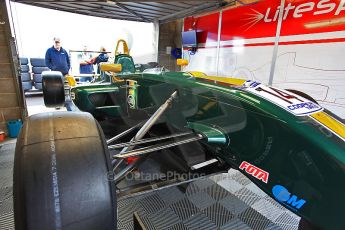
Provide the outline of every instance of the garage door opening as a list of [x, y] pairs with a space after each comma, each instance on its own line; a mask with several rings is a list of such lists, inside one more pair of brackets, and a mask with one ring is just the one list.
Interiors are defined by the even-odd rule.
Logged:
[[121, 39], [125, 40], [135, 64], [144, 64], [157, 62], [157, 28], [153, 23], [139, 22], [101, 18], [48, 9], [14, 2], [10, 2], [10, 6], [14, 27], [19, 55], [21, 59], [22, 83], [24, 91], [29, 115], [41, 112], [56, 110], [53, 108], [46, 108], [43, 103], [42, 92], [42, 71], [49, 70], [46, 66], [45, 57], [47, 49], [53, 46], [54, 42], [54, 38], [59, 38], [61, 42], [61, 47], [68, 52], [70, 61], [70, 67], [69, 74], [76, 77], [77, 82], [88, 82], [92, 81], [91, 75], [99, 73], [97, 65], [89, 64], [89, 61], [95, 59], [99, 54], [104, 53], [109, 57], [108, 62], [113, 62], [116, 42]]

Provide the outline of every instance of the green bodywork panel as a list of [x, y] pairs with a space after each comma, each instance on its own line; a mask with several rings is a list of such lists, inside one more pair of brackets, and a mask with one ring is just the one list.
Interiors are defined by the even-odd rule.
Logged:
[[111, 98], [116, 96], [119, 92], [119, 88], [109, 83], [105, 83], [101, 84], [92, 84], [91, 88], [89, 84], [82, 87], [77, 87], [73, 89], [73, 93], [75, 97], [74, 104], [79, 108], [84, 111], [88, 111], [97, 117], [98, 116], [121, 116], [120, 110], [120, 106], [112, 103]]
[[115, 59], [115, 63], [117, 64], [121, 64], [122, 66], [122, 73], [134, 73], [136, 71], [133, 59], [132, 58], [132, 57], [126, 54], [118, 54], [120, 55], [116, 55]]
[[202, 134], [206, 137], [207, 143], [217, 144], [224, 145], [228, 143], [229, 143], [230, 139], [226, 137], [226, 132], [225, 132], [219, 127], [211, 126], [207, 125], [197, 122], [187, 122], [187, 127], [193, 130]]
[[[298, 215], [307, 219], [317, 226], [326, 229], [345, 229], [345, 195], [345, 144], [344, 139], [331, 132], [310, 116], [297, 116], [268, 100], [250, 92], [238, 86], [224, 85], [202, 79], [194, 78], [190, 73], [176, 72], [161, 72], [163, 73], [125, 74], [119, 76], [125, 81], [101, 85], [85, 85], [76, 87], [71, 90], [75, 95], [74, 103], [81, 110], [92, 113], [95, 117], [106, 116], [129, 118], [134, 114], [143, 114], [135, 119], [146, 120], [172, 94], [174, 90], [178, 90], [178, 97], [159, 122], [168, 124], [176, 129], [182, 130], [188, 128], [201, 133], [206, 137], [206, 144], [214, 156], [220, 158], [243, 173], [266, 193]], [[129, 88], [127, 80], [136, 81], [135, 92], [137, 96], [135, 108], [129, 108], [127, 101]], [[260, 171], [269, 173], [267, 182], [258, 179]], [[97, 94], [101, 95], [96, 103], [89, 98], [95, 99]], [[328, 111], [324, 110], [330, 116], [341, 121]], [[239, 169], [243, 162], [248, 162], [250, 166], [246, 165]], [[102, 108], [102, 106], [113, 105], [114, 107]]]

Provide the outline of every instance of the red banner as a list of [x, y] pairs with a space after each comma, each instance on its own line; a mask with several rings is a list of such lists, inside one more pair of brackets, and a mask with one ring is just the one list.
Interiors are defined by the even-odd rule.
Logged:
[[[329, 32], [345, 30], [345, 0], [287, 0], [284, 7], [282, 28], [281, 32], [281, 36], [307, 34]], [[223, 12], [221, 39], [222, 41], [231, 40], [235, 38], [242, 38], [246, 39], [251, 38], [256, 38], [271, 37], [275, 36], [276, 32], [277, 23], [279, 15], [280, 1], [265, 0], [249, 6], [243, 6], [227, 10]]]
[[[345, 30], [345, 0], [286, 0], [283, 15], [283, 21], [281, 35], [282, 36], [332, 32]], [[222, 20], [221, 41], [240, 39], [262, 38], [275, 36], [279, 14], [280, 0], [264, 0], [250, 5], [227, 9], [223, 11]], [[198, 30], [198, 43], [205, 43], [218, 41], [217, 40], [219, 13], [215, 13], [208, 15], [194, 18], [193, 16], [185, 19], [184, 30]]]

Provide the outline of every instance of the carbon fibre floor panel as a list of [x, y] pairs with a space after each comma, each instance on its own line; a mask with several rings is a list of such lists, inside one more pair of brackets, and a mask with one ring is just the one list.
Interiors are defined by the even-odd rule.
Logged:
[[148, 193], [142, 196], [124, 199], [119, 201], [119, 229], [132, 229], [132, 213], [136, 211], [142, 219], [145, 225], [150, 229], [191, 229], [202, 230], [219, 229], [223, 230], [228, 229], [241, 230], [246, 229], [265, 230], [286, 229], [290, 230], [297, 229], [300, 218], [286, 209], [268, 196], [252, 183], [237, 170], [231, 170], [226, 174], [222, 174], [187, 184], [159, 190]]

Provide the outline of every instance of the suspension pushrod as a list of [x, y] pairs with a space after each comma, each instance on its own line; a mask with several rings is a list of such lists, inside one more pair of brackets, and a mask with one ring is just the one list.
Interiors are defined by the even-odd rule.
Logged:
[[[142, 139], [145, 135], [156, 122], [166, 110], [172, 103], [174, 99], [178, 97], [178, 92], [176, 89], [171, 95], [156, 111], [146, 122], [137, 133], [131, 140], [132, 141], [136, 141]], [[120, 166], [124, 159], [120, 159], [116, 161], [118, 162], [113, 162], [111, 163], [114, 164], [113, 172], [114, 171]], [[130, 151], [134, 149], [135, 145], [131, 145], [133, 146], [124, 147], [120, 153], [121, 154], [125, 152]]]
[[[174, 91], [172, 94], [157, 110], [141, 128], [132, 140], [132, 141], [136, 141], [142, 139], [144, 136], [156, 122], [166, 110], [168, 107], [177, 96], [178, 95], [177, 91]], [[128, 146], [130, 147], [126, 147], [121, 151], [122, 153], [128, 151], [132, 150], [135, 147], [133, 146]]]
[[153, 152], [169, 148], [180, 145], [192, 142], [197, 141], [203, 138], [204, 137], [200, 134], [197, 135], [193, 137], [187, 138], [186, 138], [182, 140], [170, 142], [171, 143], [158, 144], [151, 146], [141, 148], [134, 150], [129, 151], [112, 156], [115, 158], [125, 158], [137, 156]]
[[147, 143], [154, 142], [161, 140], [163, 140], [173, 138], [188, 135], [193, 133], [191, 132], [185, 132], [183, 133], [176, 134], [170, 135], [168, 135], [160, 137], [156, 137], [144, 139], [122, 143], [117, 144], [108, 146], [108, 149], [116, 149], [118, 148], [131, 146], [141, 144]]
[[117, 135], [106, 141], [106, 142], [108, 145], [113, 142], [128, 134], [134, 130], [135, 129], [139, 127], [144, 123], [142, 122], [140, 122], [140, 123], [128, 129]]

